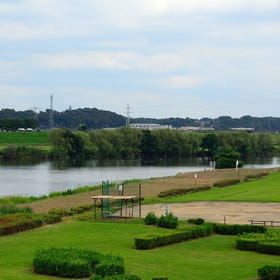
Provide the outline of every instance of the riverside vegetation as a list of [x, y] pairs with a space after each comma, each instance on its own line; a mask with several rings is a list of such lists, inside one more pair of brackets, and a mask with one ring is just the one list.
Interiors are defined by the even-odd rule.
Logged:
[[208, 157], [216, 161], [216, 168], [224, 168], [235, 167], [236, 160], [239, 160], [239, 167], [242, 167], [242, 159], [248, 156], [261, 156], [278, 152], [279, 144], [278, 139], [270, 134], [239, 132], [184, 133], [173, 130], [161, 130], [153, 131], [132, 129], [128, 127], [124, 127], [113, 130], [83, 131], [72, 131], [68, 129], [55, 129], [50, 132], [24, 133], [0, 133], [0, 156], [5, 160], [22, 158], [39, 159], [47, 159], [45, 158], [75, 160], [96, 159], [100, 158], [105, 159], [132, 159], [155, 160], [164, 158], [181, 158], [195, 156]]

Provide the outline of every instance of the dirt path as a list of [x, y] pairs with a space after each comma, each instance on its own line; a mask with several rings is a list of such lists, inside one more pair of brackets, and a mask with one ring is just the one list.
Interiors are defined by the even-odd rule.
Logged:
[[[269, 220], [280, 221], [280, 203], [262, 203], [240, 202], [191, 202], [189, 203], [178, 203], [168, 204], [169, 211], [171, 212], [180, 219], [186, 220], [190, 218], [197, 218], [199, 217], [211, 222], [219, 222], [223, 223], [226, 218], [226, 223], [233, 224], [248, 224], [250, 219], [263, 220]], [[142, 205], [142, 218], [149, 212], [154, 212], [158, 216], [164, 214], [165, 204], [155, 204], [153, 205]], [[137, 209], [134, 215], [138, 215]]]

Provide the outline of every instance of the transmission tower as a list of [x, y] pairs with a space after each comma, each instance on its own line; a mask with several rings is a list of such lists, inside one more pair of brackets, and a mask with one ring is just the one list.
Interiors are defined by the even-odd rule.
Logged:
[[53, 95], [51, 95], [50, 98], [50, 108], [49, 123], [50, 129], [52, 130], [54, 126], [54, 122], [53, 109]]
[[129, 104], [127, 104], [126, 109], [126, 126], [130, 126], [130, 108]]

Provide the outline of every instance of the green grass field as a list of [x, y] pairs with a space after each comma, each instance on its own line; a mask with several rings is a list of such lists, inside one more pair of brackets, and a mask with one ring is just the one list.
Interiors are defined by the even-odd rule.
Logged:
[[214, 188], [208, 191], [193, 193], [180, 196], [162, 199], [163, 198], [157, 198], [147, 199], [146, 203], [153, 203], [166, 202], [170, 203], [174, 202], [178, 203], [182, 202], [205, 201], [237, 201], [260, 202], [280, 202], [280, 171], [274, 172], [262, 179], [257, 179], [249, 182], [245, 182], [235, 185], [227, 187], [219, 188]]
[[17, 145], [22, 145], [43, 146], [48, 146], [49, 144], [49, 132], [30, 132], [26, 133], [12, 132], [0, 132], [0, 146]]
[[257, 268], [267, 264], [279, 263], [279, 256], [274, 256], [242, 251], [235, 249], [235, 237], [229, 236], [214, 236], [181, 243], [151, 250], [143, 251], [134, 249], [134, 237], [140, 234], [165, 230], [137, 223], [87, 222], [70, 221], [10, 236], [1, 237], [0, 256], [0, 280], [11, 280], [22, 279], [26, 280], [45, 279], [62, 279], [60, 278], [37, 275], [32, 272], [32, 259], [37, 248], [51, 246], [84, 248], [101, 252], [122, 256], [126, 266], [126, 271], [140, 276], [144, 280], [151, 279], [156, 276], [165, 276], [173, 280], [181, 280], [185, 279], [196, 280], [210, 279], [215, 280], [229, 280], [256, 279], [257, 273]]

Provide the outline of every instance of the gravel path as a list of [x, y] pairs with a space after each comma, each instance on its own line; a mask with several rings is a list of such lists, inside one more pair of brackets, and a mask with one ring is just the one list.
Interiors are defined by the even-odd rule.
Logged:
[[[233, 224], [248, 224], [250, 219], [263, 220], [269, 220], [280, 221], [280, 203], [262, 203], [240, 202], [192, 202], [190, 203], [176, 203], [168, 204], [168, 208], [170, 212], [171, 212], [180, 219], [196, 218], [200, 217], [210, 222], [219, 222], [223, 223], [226, 219], [226, 223]], [[142, 205], [141, 213], [143, 218], [148, 212], [154, 212], [158, 216], [162, 215], [166, 206], [163, 204], [155, 204], [153, 205]], [[135, 216], [139, 215], [138, 214], [137, 210], [135, 210]]]

